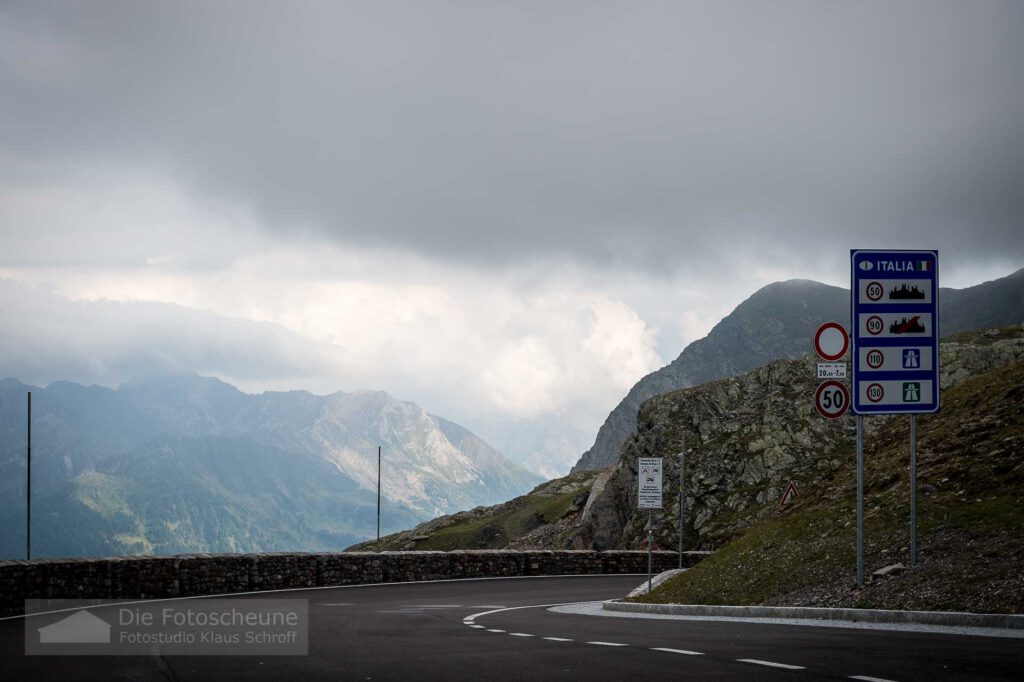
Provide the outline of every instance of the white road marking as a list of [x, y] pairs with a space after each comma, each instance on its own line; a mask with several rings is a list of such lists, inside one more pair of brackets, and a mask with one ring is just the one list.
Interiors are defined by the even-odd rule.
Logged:
[[485, 626], [473, 624], [470, 624], [470, 627], [476, 629], [486, 629]]
[[883, 678], [880, 678], [869, 676], [853, 675], [855, 676], [850, 676], [850, 679], [861, 680], [865, 682], [896, 682], [896, 681]]
[[544, 637], [543, 639], [550, 641], [563, 642], [571, 642], [575, 640], [573, 640], [568, 638], [554, 637]]
[[670, 648], [662, 648], [652, 648], [653, 651], [658, 651], [672, 653], [695, 656], [705, 655], [701, 652], [686, 650], [682, 650]]
[[512, 633], [507, 633], [511, 636], [522, 637], [533, 637], [536, 635], [525, 633], [521, 633], [516, 632]]
[[462, 605], [446, 605], [424, 604], [410, 605], [400, 605], [404, 608], [429, 609], [439, 609], [462, 608]]
[[502, 605], [474, 605], [470, 606], [466, 606], [465, 608], [471, 608], [492, 609], [499, 609], [506, 608]]
[[802, 666], [799, 666], [774, 662], [755, 659], [736, 659], [740, 662], [744, 662], [759, 665], [770, 667], [793, 670], [797, 670], [806, 669]]
[[472, 620], [484, 616], [507, 611], [536, 608], [548, 608], [562, 606], [584, 604], [599, 604], [602, 602], [564, 602], [548, 604], [531, 605], [515, 607], [502, 607], [473, 614], [463, 620]]
[[587, 644], [604, 646], [623, 647], [629, 646], [624, 643], [619, 643], [599, 641], [588, 641]]
[[507, 631], [500, 629], [487, 629], [488, 632], [497, 633], [504, 633]]

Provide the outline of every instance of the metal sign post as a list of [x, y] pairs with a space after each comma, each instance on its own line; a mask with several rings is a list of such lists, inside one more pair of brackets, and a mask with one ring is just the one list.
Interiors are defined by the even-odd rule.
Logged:
[[380, 527], [381, 505], [381, 446], [378, 446], [378, 470], [377, 493], [377, 551], [380, 552]]
[[679, 558], [679, 569], [683, 569], [683, 544], [684, 540], [685, 482], [685, 467], [686, 435], [683, 431], [680, 454], [679, 477], [679, 544], [678, 548]]
[[27, 393], [27, 468], [26, 491], [26, 559], [31, 561], [31, 392]]
[[856, 420], [856, 487], [857, 505], [856, 510], [857, 577], [858, 587], [863, 589], [864, 583], [864, 528], [863, 524], [864, 518], [863, 475], [863, 415], [857, 415]]
[[650, 594], [652, 590], [653, 546], [653, 510], [648, 511], [647, 537], [648, 541], [648, 594]]
[[646, 457], [639, 457], [638, 462], [638, 508], [648, 510], [648, 523], [647, 527], [648, 539], [648, 594], [651, 589], [653, 561], [653, 509], [662, 509], [662, 458]]
[[863, 445], [862, 415], [871, 414], [910, 414], [910, 560], [912, 568], [917, 562], [916, 531], [916, 501], [917, 473], [916, 414], [937, 413], [940, 409], [938, 252], [933, 250], [900, 251], [851, 250], [852, 401], [854, 413], [858, 415], [858, 584], [863, 586], [863, 491], [862, 487]]
[[916, 532], [917, 520], [916, 515], [917, 461], [916, 414], [910, 414], [910, 505], [911, 509], [910, 530], [910, 553], [911, 567], [916, 566], [916, 557], [917, 553], [916, 542]]

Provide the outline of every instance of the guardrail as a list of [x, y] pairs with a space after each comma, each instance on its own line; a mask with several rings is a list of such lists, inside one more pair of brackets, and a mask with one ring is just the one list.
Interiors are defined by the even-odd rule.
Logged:
[[[26, 599], [135, 599], [181, 597], [285, 589], [468, 578], [528, 576], [647, 573], [647, 551], [621, 550], [595, 551], [578, 550], [548, 551], [467, 550], [446, 552], [318, 553], [204, 554], [170, 556], [61, 559], [47, 559], [28, 561], [0, 561], [0, 615], [21, 615]], [[655, 573], [677, 567], [679, 559], [677, 552], [661, 551], [653, 552], [653, 569]], [[693, 566], [706, 556], [707, 552], [684, 552], [684, 566]]]

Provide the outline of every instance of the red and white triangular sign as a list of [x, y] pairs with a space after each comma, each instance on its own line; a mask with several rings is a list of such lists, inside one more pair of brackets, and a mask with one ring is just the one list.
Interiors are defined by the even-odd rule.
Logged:
[[780, 501], [779, 506], [782, 507], [784, 506], [794, 498], [798, 496], [798, 492], [794, 482], [791, 481], [788, 486], [785, 492]]

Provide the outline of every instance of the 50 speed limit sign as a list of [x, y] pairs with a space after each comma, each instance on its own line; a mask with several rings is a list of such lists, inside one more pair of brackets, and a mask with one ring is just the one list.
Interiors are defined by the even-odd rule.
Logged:
[[850, 404], [850, 394], [845, 384], [839, 381], [829, 380], [820, 384], [815, 393], [815, 408], [824, 418], [833, 419], [841, 417], [847, 412]]

